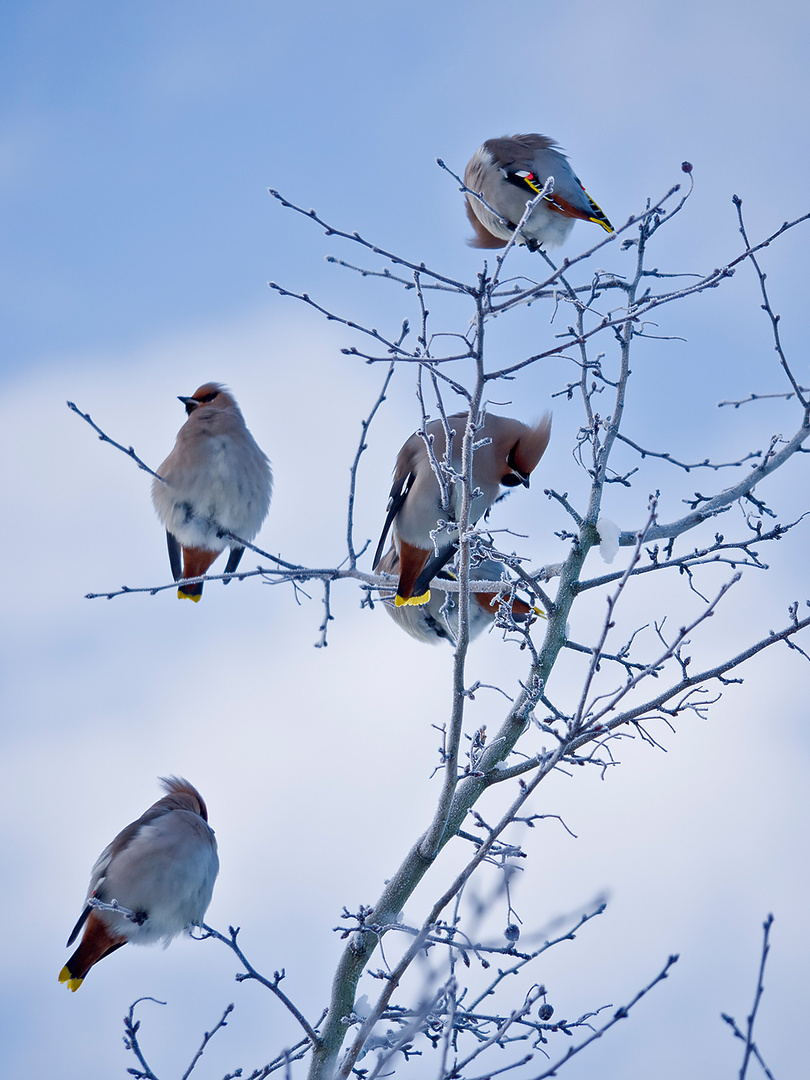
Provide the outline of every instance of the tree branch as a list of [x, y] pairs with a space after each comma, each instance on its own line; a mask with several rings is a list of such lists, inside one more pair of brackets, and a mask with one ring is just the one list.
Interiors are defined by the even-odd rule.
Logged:
[[311, 1043], [315, 1046], [319, 1045], [320, 1039], [316, 1031], [292, 1002], [278, 986], [285, 976], [284, 969], [280, 972], [276, 971], [272, 981], [261, 975], [247, 959], [237, 943], [237, 938], [240, 928], [229, 927], [229, 938], [213, 928], [204, 923], [200, 927], [204, 932], [204, 937], [198, 940], [203, 940], [207, 937], [214, 938], [229, 947], [239, 959], [245, 969], [246, 973], [236, 975], [237, 981], [254, 980], [269, 989], [284, 1005], [302, 1027]]
[[736, 1037], [742, 1040], [745, 1044], [744, 1056], [739, 1075], [739, 1080], [745, 1080], [748, 1065], [752, 1056], [756, 1058], [763, 1070], [768, 1080], [774, 1080], [773, 1075], [766, 1065], [753, 1039], [753, 1030], [757, 1012], [764, 989], [764, 970], [770, 948], [769, 941], [770, 930], [774, 920], [773, 914], [769, 914], [763, 926], [763, 941], [759, 971], [753, 1007], [747, 1019], [747, 1027], [745, 1035], [740, 1031], [732, 1017], [727, 1014], [721, 1014], [722, 1018], [732, 1029]]

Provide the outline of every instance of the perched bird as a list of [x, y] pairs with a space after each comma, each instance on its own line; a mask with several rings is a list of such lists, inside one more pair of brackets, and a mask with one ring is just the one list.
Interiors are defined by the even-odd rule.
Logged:
[[93, 965], [128, 942], [147, 945], [162, 939], [166, 945], [188, 925], [201, 923], [209, 905], [219, 866], [215, 836], [207, 821], [207, 807], [197, 790], [185, 779], [172, 777], [160, 780], [168, 794], [156, 802], [143, 815], [120, 832], [99, 857], [91, 873], [87, 901], [94, 898], [107, 904], [114, 900], [131, 915], [86, 905], [68, 940], [69, 947], [84, 925], [82, 940], [58, 976], [75, 993]]
[[[179, 396], [189, 417], [178, 433], [174, 448], [157, 471], [162, 480], [154, 479], [152, 486], [152, 501], [158, 516], [166, 529], [171, 570], [175, 581], [204, 575], [225, 546], [231, 548], [225, 573], [235, 572], [244, 552], [243, 546], [220, 535], [224, 529], [247, 541], [252, 541], [268, 513], [272, 490], [272, 474], [269, 461], [252, 436], [234, 399], [221, 384], [205, 383], [190, 397]], [[202, 582], [179, 586], [178, 598], [199, 601], [202, 593]]]
[[[392, 531], [393, 544], [399, 559], [399, 581], [394, 601], [396, 606], [426, 604], [430, 598], [429, 582], [452, 556], [458, 531], [451, 527], [437, 534], [435, 546], [431, 534], [443, 519], [457, 523], [463, 493], [460, 484], [449, 485], [449, 511], [442, 511], [440, 485], [433, 471], [424, 441], [418, 433], [406, 440], [398, 455], [385, 523], [374, 559], [374, 567], [379, 565], [388, 531]], [[551, 417], [548, 413], [533, 427], [511, 418], [488, 414], [476, 432], [472, 471], [472, 490], [478, 493], [470, 506], [470, 524], [474, 523], [492, 506], [502, 486], [529, 486], [529, 478], [545, 450], [550, 436]], [[462, 436], [467, 422], [467, 413], [449, 417], [450, 430], [456, 432], [452, 442], [451, 466], [456, 472], [460, 472]], [[445, 454], [445, 429], [441, 419], [427, 423], [427, 434], [432, 437], [434, 457], [440, 464]]]
[[507, 223], [503, 224], [474, 194], [466, 193], [466, 212], [476, 234], [469, 242], [471, 246], [482, 248], [501, 248], [511, 239], [529, 202], [541, 191], [550, 175], [554, 180], [553, 189], [533, 210], [516, 242], [532, 249], [558, 247], [565, 241], [576, 219], [596, 222], [609, 233], [615, 230], [601, 209], [590, 197], [553, 140], [538, 134], [519, 134], [487, 140], [475, 153], [467, 165], [464, 178], [465, 185], [484, 199]]
[[[397, 606], [383, 597], [383, 606], [399, 627], [415, 639], [424, 643], [435, 644], [445, 641], [455, 646], [458, 635], [458, 595], [434, 586], [427, 603], [421, 606], [404, 605]], [[471, 593], [469, 612], [469, 637], [471, 641], [493, 623], [499, 611], [498, 592]], [[503, 581], [507, 574], [507, 566], [492, 559], [485, 559], [469, 569], [471, 580]], [[375, 572], [396, 576], [399, 572], [399, 557], [393, 544], [376, 566]], [[544, 618], [544, 613], [515, 596], [511, 603], [511, 613], [516, 622], [523, 622], [531, 612]], [[443, 569], [435, 576], [439, 579], [456, 580], [456, 573]]]

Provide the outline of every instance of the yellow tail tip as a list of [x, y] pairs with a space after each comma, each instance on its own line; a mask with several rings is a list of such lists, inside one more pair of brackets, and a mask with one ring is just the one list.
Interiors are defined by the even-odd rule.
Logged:
[[600, 225], [607, 232], [611, 234], [615, 231], [611, 223], [604, 213], [591, 199], [591, 207], [594, 212], [592, 216], [590, 216], [588, 220], [593, 223]]
[[431, 594], [429, 589], [419, 596], [413, 596], [406, 599], [396, 594], [394, 601], [396, 607], [409, 606], [422, 606], [428, 603]]
[[193, 594], [186, 593], [182, 588], [178, 588], [177, 597], [180, 599], [187, 599], [192, 601], [196, 603], [201, 600], [201, 593]]
[[82, 985], [83, 978], [77, 978], [72, 975], [67, 966], [64, 966], [60, 972], [58, 978], [60, 983], [67, 983], [68, 989], [74, 992]]
[[532, 609], [535, 615], [541, 618], [546, 619], [548, 618], [547, 614], [540, 608], [535, 605]]

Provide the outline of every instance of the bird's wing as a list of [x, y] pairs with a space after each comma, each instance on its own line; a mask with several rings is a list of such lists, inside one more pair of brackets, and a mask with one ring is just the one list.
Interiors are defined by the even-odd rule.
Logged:
[[168, 531], [166, 532], [167, 544], [171, 570], [175, 582], [182, 578], [181, 555], [181, 548], [177, 539]]
[[239, 546], [230, 549], [229, 557], [225, 569], [224, 573], [229, 574], [235, 572], [243, 555], [245, 550], [244, 547]]
[[393, 522], [400, 510], [410, 490], [415, 474], [410, 472], [396, 476], [391, 491], [385, 521], [373, 562], [373, 566], [377, 566], [380, 559], [387, 535]]

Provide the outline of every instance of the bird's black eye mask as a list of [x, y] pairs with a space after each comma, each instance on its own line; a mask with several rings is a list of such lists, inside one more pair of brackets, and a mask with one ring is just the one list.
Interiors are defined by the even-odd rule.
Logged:
[[183, 399], [187, 415], [190, 416], [195, 409], [204, 404], [211, 403], [218, 395], [219, 391], [213, 391], [200, 398], [195, 398]]
[[500, 482], [503, 486], [512, 487], [523, 485], [528, 478], [528, 474], [524, 474], [515, 464], [515, 453], [517, 446], [517, 442], [510, 450], [507, 456], [506, 462], [511, 471], [501, 478]]
[[503, 477], [501, 481], [502, 486], [511, 487], [522, 485], [523, 481], [519, 476], [514, 473], [510, 473]]

